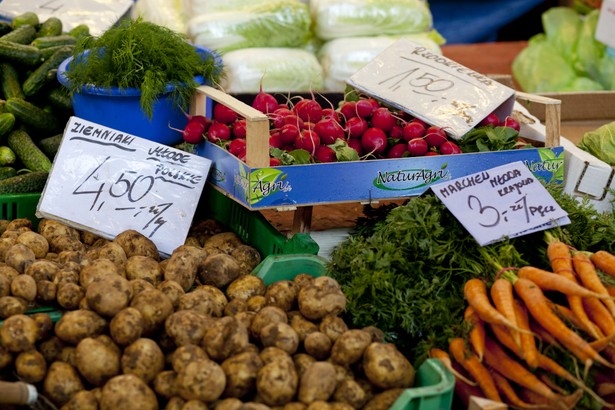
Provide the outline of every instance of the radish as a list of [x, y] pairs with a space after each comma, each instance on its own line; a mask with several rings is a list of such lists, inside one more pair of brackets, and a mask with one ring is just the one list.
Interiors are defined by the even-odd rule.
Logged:
[[325, 118], [316, 123], [313, 129], [319, 136], [323, 144], [328, 145], [332, 144], [338, 139], [344, 139], [345, 134], [343, 129], [339, 123], [334, 120], [330, 118]]
[[206, 130], [204, 123], [197, 121], [189, 121], [186, 125], [183, 130], [182, 130], [168, 126], [172, 129], [182, 133], [185, 142], [191, 144], [196, 144], [200, 143], [203, 139], [203, 135]]
[[356, 106], [356, 102], [354, 101], [345, 101], [340, 107], [340, 112], [346, 122], [350, 120], [352, 118], [357, 116]]
[[284, 124], [279, 130], [280, 138], [282, 145], [289, 145], [294, 144], [295, 140], [299, 136], [300, 132], [299, 128], [294, 124]]
[[423, 156], [436, 156], [441, 155], [436, 151], [430, 150]]
[[284, 118], [288, 116], [293, 114], [291, 110], [287, 108], [282, 107], [273, 111], [269, 116], [272, 121], [274, 128], [280, 128], [284, 123]]
[[492, 125], [490, 126], [495, 126], [499, 125], [500, 121], [500, 120], [497, 115], [493, 112], [489, 114], [489, 115], [479, 122], [479, 126], [487, 126]]
[[454, 143], [451, 141], [446, 141], [440, 145], [439, 150], [442, 155], [460, 154], [462, 152], [458, 145]]
[[400, 158], [402, 157], [408, 152], [407, 147], [407, 143], [398, 143], [394, 145], [387, 151], [386, 155], [387, 157], [388, 158]]
[[281, 165], [281, 160], [279, 158], [271, 157], [269, 161], [269, 165], [272, 166], [272, 167]]
[[263, 92], [262, 87], [262, 83], [261, 83], [259, 92], [255, 97], [252, 103], [252, 107], [260, 111], [265, 114], [273, 113], [279, 106], [278, 102], [274, 96], [265, 92]]
[[371, 123], [372, 127], [378, 128], [386, 132], [390, 131], [396, 123], [396, 119], [389, 110], [388, 108], [384, 107], [380, 107], [374, 111], [371, 117]]
[[229, 140], [231, 136], [231, 132], [229, 126], [223, 123], [219, 122], [213, 122], [209, 128], [207, 135], [208, 140], [213, 143], [216, 143]]
[[361, 143], [361, 139], [357, 138], [349, 138], [346, 142], [348, 146], [349, 147], [353, 149], [357, 152], [359, 156], [362, 156], [364, 151]]
[[214, 106], [213, 113], [213, 117], [214, 121], [225, 124], [230, 125], [238, 119], [238, 113], [223, 104], [218, 103]]
[[228, 149], [231, 154], [237, 157], [239, 157], [246, 153], [246, 140], [244, 139], [232, 139], [228, 145]]
[[421, 156], [425, 155], [428, 151], [429, 147], [427, 143], [424, 138], [415, 138], [410, 140], [407, 144], [407, 149], [411, 156]]
[[310, 121], [307, 121], [303, 123], [303, 125], [302, 129], [314, 130], [315, 123]]
[[367, 98], [366, 99], [362, 99], [356, 102], [355, 106], [357, 115], [363, 118], [369, 118], [373, 113], [379, 106], [375, 99]]
[[278, 148], [281, 149], [283, 145], [281, 140], [280, 133], [279, 131], [275, 131], [270, 133], [269, 142], [269, 146], [274, 148]]
[[322, 117], [322, 107], [316, 100], [312, 99], [302, 99], [293, 107], [292, 111], [300, 118], [305, 121], [318, 122]]
[[389, 138], [394, 141], [397, 142], [402, 139], [403, 139], [403, 128], [399, 125], [394, 125], [390, 131], [389, 132]]
[[287, 124], [291, 124], [296, 126], [297, 128], [302, 129], [304, 128], [304, 121], [300, 118], [297, 116], [293, 114], [286, 116], [282, 118], [282, 125]]
[[369, 125], [367, 121], [363, 118], [359, 117], [353, 117], [346, 121], [346, 126], [345, 130], [348, 134], [350, 138], [361, 138], [364, 132], [368, 129]]
[[316, 150], [320, 144], [320, 138], [317, 133], [311, 130], [303, 130], [297, 137], [294, 144], [297, 149], [303, 149], [309, 152], [313, 156]]
[[374, 154], [381, 154], [385, 152], [387, 147], [388, 142], [386, 133], [382, 129], [374, 127], [371, 127], [366, 130], [361, 137], [361, 145], [365, 151]]
[[203, 124], [205, 128], [206, 132], [208, 128], [212, 121], [208, 118], [202, 115], [195, 115], [189, 116], [191, 115], [185, 115], [188, 119], [188, 123], [193, 122], [199, 122]]
[[238, 119], [237, 121], [232, 124], [231, 128], [232, 134], [235, 138], [244, 139], [246, 138], [247, 131], [246, 128], [246, 120], [244, 119]]
[[339, 112], [332, 108], [324, 108], [322, 112], [322, 115], [324, 119], [332, 119], [338, 123], [341, 123], [340, 115]]
[[320, 145], [316, 150], [314, 157], [317, 162], [325, 163], [332, 162], [337, 162], [337, 157], [335, 151], [330, 147], [326, 145]]
[[507, 116], [502, 124], [499, 125], [501, 125], [512, 128], [518, 132], [520, 131], [520, 124], [517, 120], [510, 116]]
[[402, 132], [403, 137], [406, 141], [410, 141], [411, 139], [424, 137], [425, 133], [425, 126], [421, 122], [413, 120], [414, 121], [409, 122], [403, 127]]
[[431, 126], [426, 130], [425, 139], [428, 145], [432, 147], [438, 147], [448, 139], [443, 129], [439, 127], [435, 126]]

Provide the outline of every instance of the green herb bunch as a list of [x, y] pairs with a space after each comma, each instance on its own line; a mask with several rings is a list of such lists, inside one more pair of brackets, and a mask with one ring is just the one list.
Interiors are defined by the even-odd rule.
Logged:
[[217, 65], [213, 53], [199, 53], [195, 47], [187, 41], [187, 37], [168, 28], [138, 18], [122, 20], [118, 25], [107, 30], [99, 37], [89, 35], [81, 38], [73, 52], [73, 60], [65, 75], [70, 81], [70, 91], [74, 93], [89, 85], [103, 88], [116, 87], [120, 89], [135, 88], [141, 91], [140, 103], [142, 111], [151, 119], [154, 104], [160, 96], [168, 92], [167, 86], [171, 86], [170, 96], [182, 109], [186, 109], [195, 89], [199, 85], [193, 78], [200, 75], [210, 84], [217, 83], [221, 75], [221, 67]]

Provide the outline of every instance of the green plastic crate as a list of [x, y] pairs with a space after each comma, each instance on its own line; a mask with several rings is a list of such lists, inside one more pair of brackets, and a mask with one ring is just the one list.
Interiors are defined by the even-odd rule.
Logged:
[[440, 360], [431, 358], [424, 361], [418, 369], [416, 376], [415, 387], [406, 389], [391, 407], [390, 410], [451, 410], [454, 392], [455, 379], [452, 373], [446, 369]]
[[284, 280], [293, 280], [296, 275], [303, 273], [316, 277], [326, 275], [326, 268], [327, 260], [317, 255], [305, 254], [287, 254], [283, 255], [268, 255], [251, 273], [261, 278], [266, 286], [274, 282]]
[[9, 220], [20, 218], [29, 218], [32, 222], [35, 229], [38, 225], [38, 218], [35, 216], [36, 208], [40, 199], [41, 193], [24, 193], [22, 194], [4, 194], [0, 195], [0, 211], [1, 209], [0, 219]]

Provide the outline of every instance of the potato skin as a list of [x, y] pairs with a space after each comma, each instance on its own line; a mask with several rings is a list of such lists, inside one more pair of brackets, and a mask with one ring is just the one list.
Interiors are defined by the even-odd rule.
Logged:
[[339, 336], [333, 345], [331, 351], [331, 360], [335, 363], [343, 365], [351, 365], [361, 360], [363, 354], [367, 348], [372, 342], [371, 334], [359, 329], [352, 329], [345, 332]]
[[98, 400], [95, 393], [90, 390], [81, 390], [74, 394], [68, 402], [63, 406], [62, 406], [61, 410], [98, 410]]
[[183, 289], [186, 292], [194, 285], [200, 261], [199, 252], [193, 247], [187, 246], [173, 252], [172, 254], [168, 259], [164, 268], [164, 280], [174, 281], [178, 283]]
[[222, 361], [233, 355], [242, 351], [249, 344], [249, 335], [248, 330], [240, 320], [234, 317], [227, 316], [216, 320], [206, 329], [204, 336], [202, 340], [202, 344], [207, 354], [213, 359], [218, 361]]
[[120, 311], [129, 305], [132, 295], [132, 290], [128, 281], [120, 275], [106, 275], [89, 285], [86, 290], [85, 295], [89, 307], [103, 317], [112, 318]]
[[292, 360], [274, 360], [264, 365], [258, 372], [256, 383], [257, 393], [264, 403], [270, 406], [281, 406], [291, 401], [296, 393], [298, 385], [298, 376]]
[[157, 261], [161, 259], [157, 248], [154, 242], [136, 230], [127, 230], [118, 234], [113, 240], [115, 242], [121, 246], [125, 253], [127, 258], [129, 258], [135, 255], [140, 255], [150, 257]]
[[266, 287], [262, 279], [254, 275], [242, 275], [231, 282], [226, 289], [226, 294], [229, 300], [240, 299], [246, 301], [253, 296], [264, 296], [266, 289]]
[[115, 351], [107, 346], [102, 342], [96, 339], [88, 337], [80, 341], [77, 345], [75, 351], [75, 365], [80, 374], [91, 384], [95, 386], [102, 386], [106, 381], [120, 373], [120, 359], [119, 352]]
[[114, 341], [116, 343], [121, 346], [129, 345], [142, 336], [144, 323], [140, 310], [133, 307], [127, 307], [117, 313], [111, 320], [109, 326], [110, 335]]
[[207, 324], [210, 321], [207, 316], [192, 310], [179, 310], [169, 315], [165, 322], [165, 329], [167, 333], [178, 347], [189, 344], [194, 344], [199, 345], [206, 331]]
[[415, 371], [412, 365], [406, 357], [398, 350], [394, 344], [373, 342], [367, 348], [363, 356], [363, 366], [364, 372], [369, 381], [376, 386], [383, 389], [402, 388], [406, 388], [411, 387], [414, 383], [415, 375]]
[[322, 360], [330, 356], [332, 345], [332, 341], [328, 336], [321, 332], [317, 331], [311, 333], [306, 336], [303, 342], [304, 348], [306, 352], [318, 360]]
[[92, 311], [79, 309], [79, 310], [65, 312], [55, 325], [55, 334], [63, 341], [73, 345], [77, 345], [79, 341], [87, 337], [95, 337], [103, 333], [107, 327], [107, 322], [103, 317]]
[[126, 259], [125, 272], [126, 277], [128, 280], [137, 279], [143, 279], [155, 285], [163, 280], [163, 272], [158, 261], [150, 257], [142, 255], [135, 255]]
[[15, 360], [15, 370], [20, 379], [28, 383], [37, 383], [43, 380], [47, 371], [47, 364], [43, 355], [38, 351], [34, 349], [19, 353]]
[[74, 394], [84, 389], [84, 386], [75, 367], [63, 361], [54, 361], [50, 366], [43, 382], [43, 394], [59, 407], [66, 404]]
[[154, 392], [142, 379], [133, 374], [122, 374], [114, 377], [107, 382], [102, 389], [99, 406], [100, 410], [156, 410], [159, 408], [158, 401]]
[[218, 288], [224, 288], [241, 275], [241, 268], [238, 262], [231, 256], [225, 253], [209, 255], [198, 267], [198, 278], [201, 284], [206, 284], [214, 286]]
[[187, 344], [177, 348], [171, 355], [171, 365], [174, 371], [177, 373], [181, 372], [186, 366], [188, 364], [195, 360], [210, 359], [205, 350], [199, 346], [194, 344]]
[[206, 402], [213, 402], [221, 396], [226, 386], [226, 381], [225, 374], [220, 365], [211, 360], [201, 359], [189, 363], [178, 375], [177, 382], [179, 395], [186, 400], [200, 400]]
[[18, 314], [6, 318], [0, 328], [0, 344], [6, 348], [11, 352], [17, 353], [33, 349], [39, 334], [39, 329], [33, 318], [23, 314]]
[[321, 321], [319, 325], [319, 330], [330, 338], [334, 343], [340, 335], [349, 330], [348, 326], [341, 317], [334, 315], [326, 315]]
[[165, 361], [164, 354], [156, 342], [148, 338], [140, 338], [125, 348], [121, 358], [121, 366], [123, 374], [133, 374], [141, 378], [145, 383], [149, 384], [155, 377], [158, 373], [164, 369]]
[[281, 322], [284, 323], [288, 323], [288, 318], [286, 314], [283, 310], [278, 307], [274, 306], [265, 306], [255, 315], [252, 321], [250, 329], [251, 335], [255, 338], [259, 340], [262, 329], [269, 324]]
[[335, 391], [337, 384], [335, 367], [330, 363], [323, 361], [318, 361], [310, 365], [305, 371], [301, 377], [298, 392], [298, 399], [302, 402], [308, 405], [316, 401], [328, 401]]
[[12, 267], [20, 273], [24, 273], [26, 267], [35, 261], [36, 257], [33, 251], [27, 246], [21, 243], [16, 243], [7, 250], [4, 261], [8, 266]]
[[230, 397], [241, 398], [254, 391], [256, 384], [257, 373], [264, 364], [262, 360], [256, 352], [247, 351], [232, 356], [222, 362], [221, 366], [226, 376], [226, 387], [224, 391], [224, 397]]
[[326, 276], [322, 276], [314, 279], [312, 284], [302, 287], [298, 294], [297, 298], [299, 309], [304, 316], [311, 320], [317, 320], [329, 315], [337, 315], [343, 312], [346, 307], [346, 298], [341, 290], [336, 280]]
[[363, 408], [365, 410], [386, 410], [390, 408], [404, 391], [404, 389], [398, 388], [393, 389], [389, 389], [375, 395], [367, 402]]
[[279, 322], [277, 323], [272, 323], [262, 328], [260, 334], [260, 339], [263, 346], [266, 347], [274, 346], [280, 348], [291, 355], [295, 353], [299, 345], [299, 337], [295, 330], [287, 323]]
[[361, 408], [366, 402], [368, 397], [366, 393], [357, 381], [353, 379], [344, 379], [339, 382], [334, 393], [333, 398], [336, 402], [340, 402], [347, 403], [354, 408]]
[[162, 397], [168, 400], [177, 395], [177, 388], [176, 384], [177, 374], [174, 370], [163, 370], [157, 374], [153, 381], [152, 385], [154, 390], [158, 396]]
[[143, 334], [148, 335], [154, 334], [154, 333], [164, 326], [164, 323], [168, 316], [174, 312], [173, 305], [168, 296], [161, 291], [154, 288], [148, 288], [133, 297], [130, 306], [135, 308], [141, 312], [144, 321]]

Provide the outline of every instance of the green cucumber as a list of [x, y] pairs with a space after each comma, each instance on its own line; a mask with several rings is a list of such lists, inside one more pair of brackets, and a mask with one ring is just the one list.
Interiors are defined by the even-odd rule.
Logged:
[[41, 37], [37, 38], [32, 41], [30, 45], [42, 49], [62, 45], [76, 45], [76, 38], [70, 35], [66, 34], [61, 34], [61, 35]]
[[26, 100], [18, 98], [10, 98], [5, 102], [5, 107], [7, 111], [15, 115], [16, 119], [20, 121], [24, 124], [37, 130], [52, 132], [59, 129], [58, 119], [52, 114], [32, 103]]
[[19, 74], [13, 65], [5, 62], [6, 63], [0, 63], [0, 88], [2, 92], [3, 96], [5, 100], [11, 98], [26, 98], [21, 88], [21, 83], [19, 78]]
[[35, 37], [41, 37], [54, 36], [62, 34], [63, 28], [63, 24], [61, 20], [57, 17], [51, 16], [41, 23], [41, 24]]
[[16, 161], [16, 155], [12, 149], [10, 147], [6, 146], [0, 146], [0, 166], [8, 166], [13, 165]]
[[32, 66], [40, 64], [41, 54], [40, 49], [34, 46], [16, 43], [10, 41], [0, 40], [0, 58], [25, 65]]
[[30, 136], [26, 131], [19, 129], [11, 132], [7, 139], [7, 144], [9, 148], [11, 148], [17, 157], [23, 164], [28, 169], [34, 172], [40, 171], [49, 172], [51, 168], [51, 161], [39, 147], [34, 142]]
[[63, 61], [70, 56], [72, 52], [72, 48], [68, 47], [63, 47], [57, 51], [34, 70], [24, 81], [22, 85], [22, 90], [25, 96], [28, 97], [35, 94], [51, 80], [56, 78], [55, 73], [49, 78], [48, 74], [52, 70], [56, 70]]
[[63, 138], [63, 134], [58, 134], [56, 135], [41, 139], [38, 144], [40, 148], [49, 158], [53, 158], [56, 154]]
[[54, 46], [40, 49], [41, 60], [44, 61], [51, 57], [56, 51], [60, 49], [65, 47], [69, 47], [71, 51], [71, 53], [75, 46], [73, 45], [61, 45], [57, 46]]
[[17, 172], [15, 168], [8, 166], [3, 166], [5, 167], [0, 167], [0, 180], [1, 180], [12, 177], [17, 175]]
[[84, 24], [80, 24], [76, 26], [69, 30], [68, 34], [78, 39], [79, 38], [90, 34], [89, 27], [88, 25]]
[[49, 173], [40, 171], [42, 172], [30, 172], [14, 176], [1, 180], [0, 181], [0, 194], [15, 193], [41, 192], [43, 189], [47, 180]]
[[29, 45], [36, 37], [36, 27], [29, 25], [23, 25], [0, 37], [0, 40], [9, 41], [20, 44], [24, 44]]
[[10, 22], [4, 21], [0, 21], [0, 36], [4, 35], [12, 31], [13, 29], [12, 25]]
[[58, 86], [50, 89], [47, 94], [47, 99], [53, 107], [65, 112], [71, 112], [73, 109], [72, 103], [72, 99], [68, 90], [62, 86]]
[[13, 18], [12, 25], [14, 29], [24, 25], [30, 25], [34, 27], [38, 26], [40, 22], [37, 14], [31, 11], [27, 11], [20, 14]]
[[15, 122], [15, 117], [13, 114], [9, 113], [0, 113], [0, 136], [2, 136], [9, 133], [13, 129]]

